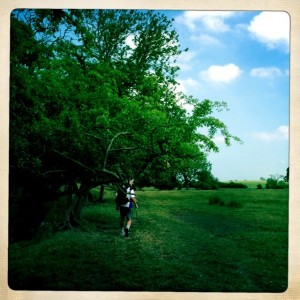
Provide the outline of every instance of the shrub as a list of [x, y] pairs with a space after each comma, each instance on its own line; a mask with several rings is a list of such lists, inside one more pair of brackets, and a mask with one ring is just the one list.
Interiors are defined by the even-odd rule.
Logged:
[[209, 199], [209, 205], [214, 205], [223, 203], [224, 206], [224, 203], [219, 196], [215, 195], [216, 196], [211, 196]]
[[213, 182], [199, 182], [193, 186], [196, 186], [194, 187], [202, 190], [213, 190], [217, 189], [216, 183], [215, 185]]
[[260, 184], [258, 184], [257, 187], [257, 189], [262, 189], [262, 185]]
[[267, 179], [266, 188], [267, 189], [284, 189], [289, 187], [289, 185], [283, 180], [283, 176], [281, 175], [270, 175], [270, 178]]
[[228, 183], [224, 182], [220, 182], [219, 184], [220, 188], [244, 188], [242, 189], [247, 188], [247, 185], [240, 183], [236, 183], [231, 181]]
[[229, 201], [231, 202], [226, 203], [217, 195], [213, 196], [210, 196], [209, 199], [209, 205], [214, 205], [225, 206], [225, 205], [229, 207], [236, 208], [242, 207], [242, 205], [239, 201], [233, 200]]
[[233, 200], [232, 200], [226, 205], [229, 207], [238, 208], [242, 206], [242, 205], [239, 201]]
[[219, 185], [217, 184], [219, 183], [217, 178], [216, 178], [212, 175], [210, 170], [202, 170], [197, 173], [197, 178], [190, 182], [190, 187], [203, 190], [214, 190], [218, 189]]

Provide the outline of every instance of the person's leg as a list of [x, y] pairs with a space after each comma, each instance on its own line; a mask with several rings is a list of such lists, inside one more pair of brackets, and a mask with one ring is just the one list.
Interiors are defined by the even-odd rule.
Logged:
[[125, 236], [128, 237], [129, 235], [129, 230], [132, 222], [131, 217], [131, 210], [129, 207], [126, 215], [126, 217], [127, 223], [125, 229]]
[[124, 227], [124, 223], [125, 217], [124, 216], [120, 216], [120, 228]]
[[120, 233], [123, 237], [125, 234], [124, 223], [126, 215], [126, 212], [125, 212], [123, 207], [120, 207], [120, 227], [121, 231]]

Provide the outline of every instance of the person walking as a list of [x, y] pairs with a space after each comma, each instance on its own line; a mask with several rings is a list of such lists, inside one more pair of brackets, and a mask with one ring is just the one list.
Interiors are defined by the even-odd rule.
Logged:
[[[127, 237], [129, 236], [129, 230], [132, 223], [132, 210], [133, 204], [137, 210], [138, 206], [137, 201], [135, 194], [134, 185], [133, 187], [134, 179], [131, 179], [128, 186], [123, 186], [123, 191], [120, 192], [124, 194], [125, 199], [121, 204], [117, 202], [118, 196], [117, 196], [116, 200], [116, 210], [119, 210], [120, 214], [120, 219], [121, 235]], [[125, 219], [126, 220], [126, 224], [124, 224]]]

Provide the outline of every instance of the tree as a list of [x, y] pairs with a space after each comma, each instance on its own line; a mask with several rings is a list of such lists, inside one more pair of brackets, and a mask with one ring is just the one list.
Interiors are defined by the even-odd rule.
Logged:
[[[154, 11], [96, 10], [15, 10], [12, 14], [10, 104], [10, 202], [17, 208], [22, 202], [22, 195], [27, 195], [28, 204], [33, 199], [45, 208], [59, 198], [62, 189], [68, 196], [66, 211], [62, 212], [64, 226], [71, 227], [80, 223], [81, 211], [88, 191], [93, 187], [102, 186], [102, 192], [105, 184], [118, 182], [130, 176], [144, 178], [148, 176], [157, 182], [160, 174], [164, 174], [175, 183], [178, 174], [188, 173], [206, 163], [207, 152], [219, 150], [213, 140], [214, 135], [219, 132], [224, 136], [226, 144], [239, 139], [228, 132], [226, 125], [213, 116], [214, 112], [227, 109], [225, 103], [211, 101], [207, 99], [203, 101], [176, 92], [176, 79], [178, 68], [174, 62], [182, 52], [177, 33], [172, 27], [172, 22], [162, 14]], [[180, 103], [189, 103], [195, 108], [189, 115]], [[200, 127], [208, 129], [207, 136], [198, 132]], [[16, 210], [11, 210], [11, 218], [15, 218]], [[38, 182], [39, 188], [35, 189], [33, 182]], [[43, 218], [41, 210], [37, 223]]]
[[288, 186], [284, 180], [284, 177], [285, 176], [276, 174], [277, 175], [270, 175], [270, 176], [267, 180], [266, 185], [266, 189], [283, 189], [288, 187]]
[[286, 171], [286, 176], [285, 174], [284, 180], [287, 182], [289, 182], [289, 166]]

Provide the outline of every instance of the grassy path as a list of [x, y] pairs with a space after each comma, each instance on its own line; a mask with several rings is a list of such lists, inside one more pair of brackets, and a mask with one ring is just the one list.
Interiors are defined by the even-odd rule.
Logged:
[[[9, 245], [9, 279], [11, 287], [16, 289], [51, 290], [145, 291], [252, 292], [283, 292], [287, 286], [288, 222], [288, 190], [262, 190], [248, 189], [249, 190], [189, 191], [156, 191], [138, 192], [140, 210], [134, 213], [133, 223], [129, 238], [120, 238], [118, 213], [114, 210], [113, 197], [108, 196], [105, 204], [90, 206], [84, 209], [84, 223], [81, 229], [58, 233], [47, 239], [30, 243], [25, 242]], [[218, 195], [226, 205], [209, 205], [209, 197]], [[242, 206], [238, 208], [226, 206], [233, 200], [238, 201]]]

